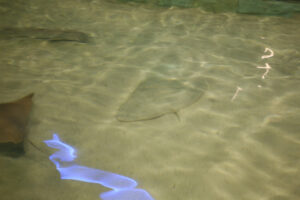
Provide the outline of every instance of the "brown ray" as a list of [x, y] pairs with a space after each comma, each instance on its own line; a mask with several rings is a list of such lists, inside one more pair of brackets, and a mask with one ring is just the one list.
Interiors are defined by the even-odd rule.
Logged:
[[90, 42], [91, 39], [89, 35], [85, 33], [74, 30], [68, 30], [52, 29], [48, 29], [29, 27], [25, 28], [7, 27], [5, 28], [0, 28], [0, 39], [12, 39], [16, 38], [23, 39], [35, 39], [44, 40], [52, 42], [75, 42], [86, 43]]
[[21, 153], [24, 153], [24, 149], [23, 144], [26, 134], [26, 127], [28, 122], [31, 109], [32, 105], [32, 97], [35, 95], [32, 93], [18, 100], [12, 102], [4, 103], [0, 104], [0, 152], [5, 152], [5, 154], [13, 155], [17, 155]]

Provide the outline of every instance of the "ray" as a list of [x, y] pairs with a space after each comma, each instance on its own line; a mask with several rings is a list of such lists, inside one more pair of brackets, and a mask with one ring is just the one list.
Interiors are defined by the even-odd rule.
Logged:
[[10, 156], [18, 156], [24, 153], [24, 147], [23, 145], [26, 134], [26, 127], [28, 122], [31, 109], [32, 105], [32, 97], [35, 95], [32, 93], [18, 100], [12, 102], [4, 103], [0, 104], [0, 152]]
[[160, 77], [148, 77], [137, 86], [137, 87], [129, 97], [120, 107], [117, 113], [116, 117], [118, 121], [125, 122], [145, 121], [159, 118], [167, 114], [175, 114], [176, 117], [179, 118], [178, 111], [187, 107], [193, 104], [198, 101], [205, 91], [207, 86], [204, 79], [195, 85], [190, 82], [185, 82], [181, 80], [177, 79], [168, 79]]
[[0, 39], [12, 39], [16, 38], [23, 39], [35, 39], [44, 40], [52, 42], [71, 42], [88, 43], [91, 39], [89, 35], [85, 33], [73, 30], [48, 29], [30, 27], [25, 28], [7, 27], [8, 28], [4, 28], [0, 29]]

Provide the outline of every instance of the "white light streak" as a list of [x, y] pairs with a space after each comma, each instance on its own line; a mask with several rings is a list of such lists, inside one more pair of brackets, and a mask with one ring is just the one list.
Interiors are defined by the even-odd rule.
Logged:
[[264, 50], [265, 54], [266, 52], [270, 52], [270, 54], [269, 55], [265, 55], [261, 56], [261, 59], [269, 58], [274, 56], [274, 52], [269, 48], [265, 48], [265, 52]]
[[268, 73], [271, 68], [271, 66], [267, 63], [265, 63], [265, 66], [257, 66], [257, 68], [262, 69], [266, 69], [265, 73], [262, 75], [262, 79], [265, 79], [265, 77]]
[[231, 101], [234, 101], [237, 96], [239, 92], [243, 90], [242, 88], [238, 86], [235, 93], [232, 98]]

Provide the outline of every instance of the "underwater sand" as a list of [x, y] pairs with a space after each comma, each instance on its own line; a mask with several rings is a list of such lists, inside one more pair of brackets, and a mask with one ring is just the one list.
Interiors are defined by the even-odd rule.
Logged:
[[[62, 140], [78, 149], [78, 164], [129, 176], [138, 181], [139, 187], [148, 191], [155, 200], [198, 200], [202, 199], [225, 200], [296, 200], [300, 198], [300, 137], [299, 133], [300, 109], [300, 17], [296, 15], [290, 18], [266, 16], [239, 15], [232, 13], [212, 14], [199, 9], [157, 8], [137, 4], [116, 4], [103, 1], [35, 1], [1, 4], [1, 27], [11, 26], [77, 30], [90, 34], [93, 39], [90, 43], [64, 42], [51, 42], [33, 39], [0, 39], [0, 101], [6, 102], [34, 92], [34, 104], [29, 126], [28, 139], [40, 148], [42, 152], [26, 142], [26, 156], [18, 158], [0, 157], [0, 190], [1, 200], [53, 200], [96, 200], [101, 192], [108, 190], [100, 185], [60, 179], [58, 172], [48, 158], [54, 151], [46, 146], [43, 141], [51, 138], [54, 132], [58, 133]], [[143, 84], [153, 77], [169, 84], [147, 90]], [[266, 47], [274, 51], [273, 58], [261, 59]], [[267, 62], [272, 69], [262, 78], [266, 70], [256, 66], [264, 67]], [[124, 122], [117, 117], [128, 118], [130, 122]], [[174, 80], [178, 86], [168, 85]]]

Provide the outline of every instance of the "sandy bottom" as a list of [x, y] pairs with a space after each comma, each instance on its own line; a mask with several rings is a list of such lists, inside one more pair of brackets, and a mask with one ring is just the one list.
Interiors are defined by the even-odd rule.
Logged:
[[[300, 138], [299, 134], [300, 104], [300, 34], [299, 16], [288, 18], [241, 15], [230, 13], [217, 14], [207, 13], [200, 9], [152, 8], [141, 5], [111, 4], [100, 1], [35, 1], [1, 4], [1, 26], [35, 27], [78, 30], [89, 34], [94, 38], [90, 43], [62, 42], [50, 42], [32, 39], [0, 39], [0, 101], [6, 102], [23, 96], [31, 92], [35, 92], [33, 112], [30, 119], [28, 139], [40, 148], [43, 153], [26, 142], [26, 156], [16, 159], [0, 157], [0, 194], [2, 200], [86, 200], [99, 199], [98, 195], [108, 189], [99, 185], [73, 181], [61, 180], [57, 171], [48, 158], [54, 151], [46, 146], [42, 141], [51, 138], [55, 131], [63, 140], [77, 148], [79, 164], [121, 174], [137, 180], [140, 188], [147, 190], [155, 200], [198, 200], [202, 199], [225, 200], [295, 200], [300, 198]], [[154, 77], [162, 81], [162, 88], [144, 90], [139, 86]], [[261, 56], [270, 54], [266, 47], [274, 52], [274, 57], [262, 59]], [[128, 122], [124, 122], [117, 117], [135, 116]], [[179, 86], [172, 87], [174, 79]], [[268, 66], [272, 69], [259, 68]], [[125, 105], [126, 109], [119, 109]]]

